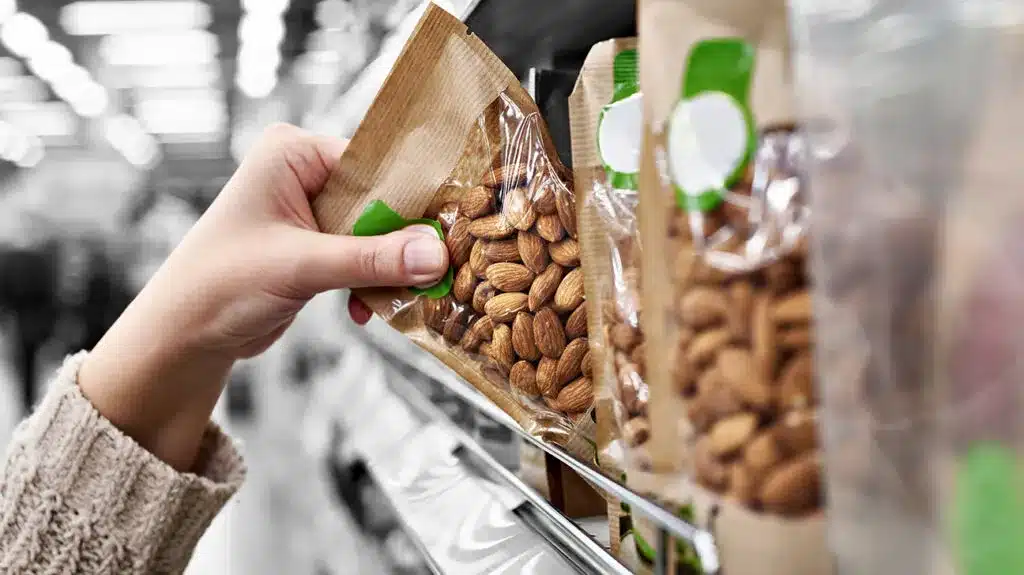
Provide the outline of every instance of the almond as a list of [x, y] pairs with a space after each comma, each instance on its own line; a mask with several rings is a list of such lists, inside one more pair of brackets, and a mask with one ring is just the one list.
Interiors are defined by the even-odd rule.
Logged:
[[469, 259], [474, 242], [469, 232], [471, 222], [468, 218], [458, 217], [453, 224], [448, 234], [445, 239], [446, 246], [449, 252], [451, 265], [458, 267], [464, 265]]
[[579, 413], [587, 410], [592, 406], [594, 398], [594, 392], [592, 382], [587, 378], [581, 377], [561, 389], [556, 398], [556, 403], [558, 410], [566, 413], [573, 414]]
[[494, 326], [493, 322], [489, 316], [483, 315], [472, 323], [469, 328], [474, 334], [477, 337], [482, 341], [486, 341], [488, 342], [492, 340]]
[[459, 307], [455, 307], [449, 314], [445, 321], [442, 333], [443, 337], [449, 342], [453, 344], [459, 343], [464, 335], [467, 328], [469, 316], [468, 312]]
[[557, 381], [561, 384], [566, 384], [578, 377], [582, 374], [582, 362], [584, 357], [588, 350], [587, 338], [579, 338], [573, 340], [567, 344], [558, 360], [556, 375]]
[[526, 309], [527, 305], [528, 296], [521, 293], [514, 292], [498, 294], [491, 298], [484, 306], [486, 314], [496, 323], [506, 323], [510, 322], [515, 318], [516, 314]]
[[556, 195], [556, 210], [562, 226], [572, 239], [577, 237], [577, 219], [575, 198], [572, 193], [563, 192]]
[[486, 274], [486, 269], [490, 264], [484, 254], [485, 241], [475, 241], [472, 246], [470, 256], [468, 261], [468, 265], [476, 276], [482, 280]]
[[725, 317], [729, 304], [728, 300], [722, 292], [708, 287], [696, 286], [685, 293], [682, 297], [679, 304], [680, 318], [685, 325], [698, 330], [713, 325]]
[[751, 505], [755, 502], [757, 495], [757, 485], [751, 472], [740, 462], [734, 462], [730, 467], [728, 495], [737, 501], [745, 505]]
[[580, 265], [580, 250], [578, 242], [572, 238], [567, 238], [549, 245], [548, 250], [551, 260], [565, 267], [576, 267]]
[[534, 343], [533, 316], [526, 312], [518, 312], [512, 325], [512, 341], [514, 350], [520, 358], [531, 361], [538, 361], [542, 355]]
[[728, 483], [728, 468], [718, 460], [711, 448], [711, 440], [710, 436], [704, 436], [694, 444], [694, 470], [698, 481], [703, 485], [712, 489], [719, 490]]
[[447, 296], [437, 299], [424, 298], [421, 305], [425, 325], [437, 332], [441, 332], [444, 327], [444, 323], [448, 316], [453, 305], [452, 300], [449, 296]]
[[805, 290], [791, 295], [779, 301], [772, 306], [771, 311], [772, 320], [781, 324], [808, 323], [811, 318], [812, 305], [811, 296], [809, 292]]
[[478, 219], [474, 219], [469, 223], [468, 230], [469, 234], [478, 238], [491, 240], [502, 239], [509, 237], [515, 232], [515, 228], [505, 218], [502, 214], [492, 214]]
[[587, 335], [587, 304], [585, 301], [575, 309], [565, 322], [565, 327], [566, 337], [571, 340]]
[[783, 515], [796, 515], [810, 511], [818, 505], [820, 497], [820, 471], [817, 452], [812, 452], [779, 466], [766, 479], [760, 490], [759, 498], [766, 511]]
[[739, 281], [729, 287], [729, 303], [725, 314], [728, 326], [736, 341], [747, 341], [749, 337], [749, 325], [751, 309], [753, 302], [753, 287], [749, 282]]
[[535, 343], [542, 354], [547, 357], [557, 359], [562, 353], [566, 346], [565, 335], [557, 314], [550, 308], [543, 308], [536, 313], [533, 322]]
[[769, 287], [774, 294], [781, 294], [793, 289], [799, 284], [800, 278], [796, 265], [791, 261], [784, 259], [780, 259], [768, 266], [765, 270], [765, 277]]
[[509, 375], [510, 384], [512, 388], [529, 397], [536, 397], [540, 395], [537, 383], [537, 376], [535, 367], [527, 361], [519, 361], [512, 366]]
[[542, 357], [537, 366], [537, 382], [538, 388], [543, 396], [552, 398], [556, 397], [561, 388], [557, 380], [557, 360], [545, 357]]
[[729, 342], [731, 338], [731, 334], [727, 328], [719, 328], [713, 330], [702, 332], [696, 335], [690, 345], [686, 356], [692, 365], [700, 367], [713, 359], [721, 348]]
[[780, 448], [786, 455], [793, 456], [802, 454], [817, 448], [818, 442], [816, 414], [811, 410], [796, 410], [785, 414], [772, 430]]
[[458, 203], [458, 213], [463, 216], [473, 219], [481, 217], [492, 213], [495, 207], [494, 191], [484, 186], [475, 186], [465, 193], [460, 199]]
[[752, 351], [759, 370], [764, 381], [774, 381], [778, 351], [776, 346], [775, 327], [772, 323], [771, 314], [771, 304], [769, 296], [759, 296], [754, 299], [751, 317], [751, 339]]
[[622, 431], [622, 435], [629, 447], [636, 447], [646, 442], [650, 436], [650, 424], [647, 419], [640, 417], [634, 417], [626, 422], [623, 426]]
[[740, 413], [721, 420], [710, 429], [709, 436], [711, 453], [718, 457], [727, 457], [735, 453], [747, 443], [752, 437], [757, 428], [758, 422], [757, 416], [751, 413]]
[[479, 313], [485, 313], [485, 307], [487, 302], [499, 292], [488, 282], [485, 281], [477, 285], [473, 295], [472, 304], [473, 309]]
[[529, 165], [516, 163], [514, 164], [506, 164], [489, 170], [481, 179], [481, 183], [485, 186], [492, 188], [500, 188], [507, 189], [519, 186], [526, 182], [530, 169]]
[[619, 323], [611, 328], [609, 336], [613, 347], [623, 352], [630, 353], [640, 340], [638, 329], [626, 323]]
[[453, 282], [451, 293], [458, 302], [463, 303], [471, 303], [478, 281], [469, 265], [462, 265], [458, 270]]
[[767, 432], [762, 432], [750, 441], [744, 450], [743, 457], [746, 466], [752, 473], [759, 483], [763, 480], [768, 471], [774, 467], [783, 459], [774, 434]]
[[480, 242], [484, 245], [482, 246], [483, 255], [489, 263], [508, 262], [516, 262], [520, 260], [520, 252], [517, 239], [513, 239]]
[[558, 185], [558, 183], [547, 176], [535, 178], [531, 183], [532, 192], [531, 197], [534, 209], [538, 215], [548, 215], [557, 214], [556, 199], [556, 194], [555, 190]]
[[716, 366], [724, 383], [733, 389], [741, 401], [753, 409], [763, 411], [769, 407], [772, 401], [772, 394], [767, 382], [762, 379], [753, 356], [748, 350], [734, 347], [728, 347], [719, 351]]
[[518, 292], [523, 291], [530, 287], [534, 280], [534, 274], [529, 269], [522, 265], [513, 263], [504, 262], [492, 264], [488, 267], [486, 274], [486, 278], [496, 289], [506, 292]]
[[[479, 331], [474, 328], [480, 321], [476, 320], [466, 329], [464, 334], [459, 343], [459, 346], [468, 353], [473, 353], [477, 351], [479, 347], [484, 341]], [[489, 319], [486, 315], [482, 317]]]
[[799, 409], [815, 405], [816, 401], [814, 386], [813, 361], [811, 352], [802, 352], [793, 357], [783, 368], [779, 377], [779, 407], [784, 410], [793, 409]]
[[592, 363], [592, 356], [590, 351], [588, 350], [581, 362], [581, 372], [584, 376], [592, 378], [593, 374]]
[[806, 348], [812, 344], [813, 336], [811, 330], [807, 327], [795, 327], [781, 331], [778, 336], [778, 345], [784, 349], [795, 350]]
[[530, 311], [534, 312], [538, 310], [554, 297], [563, 279], [563, 273], [562, 269], [559, 265], [552, 263], [540, 274], [536, 277], [530, 288], [528, 300]]
[[565, 231], [557, 214], [551, 214], [549, 215], [542, 215], [537, 217], [534, 228], [536, 232], [540, 237], [549, 242], [558, 242], [564, 237]]
[[571, 271], [562, 279], [554, 296], [554, 301], [553, 306], [555, 310], [562, 313], [573, 311], [583, 302], [584, 298], [583, 274], [581, 268], [576, 268]]
[[537, 216], [527, 196], [527, 191], [522, 188], [516, 188], [506, 193], [502, 201], [502, 212], [509, 224], [521, 231], [529, 230], [535, 223]]
[[537, 235], [531, 232], [527, 232], [519, 231], [517, 239], [517, 245], [520, 258], [526, 267], [536, 274], [542, 273], [546, 268], [548, 264], [548, 252], [542, 239]]
[[494, 327], [490, 349], [490, 356], [502, 369], [504, 373], [508, 373], [512, 366], [515, 359], [512, 341], [511, 329], [508, 325], [500, 324]]

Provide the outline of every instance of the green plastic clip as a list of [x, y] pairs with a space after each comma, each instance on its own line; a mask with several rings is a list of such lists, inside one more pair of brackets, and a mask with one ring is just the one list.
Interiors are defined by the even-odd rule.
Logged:
[[[599, 130], [610, 107], [634, 95], [639, 92], [638, 59], [638, 52], [634, 48], [618, 52], [613, 62], [613, 95], [611, 101], [603, 107], [599, 115], [598, 124]], [[627, 190], [638, 190], [638, 173], [625, 173], [616, 171], [603, 160], [602, 161], [609, 183], [614, 189]], [[597, 143], [600, 153], [600, 137]]]
[[750, 43], [740, 38], [714, 38], [698, 42], [692, 47], [688, 59], [679, 102], [685, 102], [707, 93], [718, 93], [728, 95], [741, 111], [746, 124], [747, 139], [743, 158], [732, 172], [726, 176], [724, 189], [698, 190], [683, 190], [676, 186], [677, 202], [682, 209], [689, 211], [710, 211], [719, 206], [724, 199], [726, 191], [742, 177], [756, 150], [757, 138], [756, 126], [749, 102], [749, 96], [757, 53]]
[[961, 459], [957, 480], [956, 523], [956, 534], [959, 540], [958, 553], [964, 575], [1004, 575], [1024, 573], [1024, 473], [1021, 460], [1010, 449], [995, 443], [982, 443], [973, 446]]
[[[374, 200], [368, 204], [353, 226], [352, 235], [361, 237], [382, 235], [419, 224], [430, 225], [435, 229], [442, 243], [445, 239], [441, 224], [436, 220], [425, 218], [407, 219], [402, 217], [381, 200]], [[425, 295], [431, 299], [439, 299], [447, 295], [452, 288], [454, 273], [450, 266], [444, 277], [437, 283], [426, 288], [409, 288], [414, 294]]]

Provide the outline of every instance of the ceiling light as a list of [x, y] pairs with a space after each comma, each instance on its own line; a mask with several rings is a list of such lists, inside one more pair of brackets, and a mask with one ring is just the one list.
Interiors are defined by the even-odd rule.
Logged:
[[227, 119], [226, 105], [220, 100], [198, 99], [194, 100], [180, 99], [141, 100], [136, 107], [136, 111], [147, 132], [154, 134], [208, 133], [221, 131], [224, 127]]
[[17, 105], [5, 105], [0, 111], [0, 117], [9, 124], [17, 127], [23, 131], [32, 133], [42, 138], [67, 138], [77, 134], [77, 120], [66, 102], [54, 101], [47, 102], [29, 103]]
[[40, 145], [30, 147], [20, 160], [16, 161], [16, 165], [21, 168], [30, 168], [35, 166], [44, 158], [44, 148]]
[[210, 64], [198, 65], [178, 65], [128, 68], [119, 68], [111, 74], [111, 83], [125, 88], [135, 87], [144, 88], [196, 88], [217, 86], [221, 78], [221, 70], [219, 64]]
[[276, 72], [281, 63], [282, 59], [280, 52], [276, 47], [267, 46], [258, 48], [244, 44], [237, 56], [236, 62], [237, 66], [240, 71], [259, 70], [267, 70], [271, 72]]
[[100, 54], [108, 64], [118, 66], [144, 66], [202, 64], [215, 62], [219, 49], [218, 38], [213, 34], [204, 30], [192, 30], [174, 33], [152, 34], [134, 34], [107, 36], [101, 41]]
[[46, 81], [51, 81], [61, 73], [74, 65], [72, 54], [67, 48], [57, 42], [49, 41], [37, 50], [29, 61], [28, 66], [32, 73]]
[[205, 28], [210, 25], [212, 18], [210, 7], [205, 3], [193, 0], [141, 1], [100, 1], [74, 2], [61, 9], [60, 19], [62, 27], [71, 35], [105, 35], [132, 32]]
[[30, 76], [0, 76], [0, 106], [10, 103], [31, 102], [37, 102], [47, 99], [48, 93], [46, 86], [37, 78]]
[[17, 5], [15, 0], [0, 0], [0, 23], [2, 23], [16, 13], [17, 13]]
[[0, 41], [14, 54], [20, 57], [30, 57], [48, 41], [49, 36], [45, 26], [36, 17], [24, 12], [18, 12], [6, 20], [0, 30]]
[[19, 60], [9, 57], [0, 57], [0, 76], [19, 76], [23, 74], [23, 67]]
[[283, 41], [286, 31], [284, 23], [280, 17], [259, 13], [247, 13], [242, 16], [239, 23], [238, 32], [239, 41], [244, 44], [256, 44], [278, 46]]
[[255, 71], [240, 70], [236, 80], [236, 85], [243, 94], [250, 98], [259, 99], [268, 96], [273, 90], [277, 83], [277, 76], [275, 70]]
[[248, 13], [262, 13], [276, 15], [281, 15], [286, 12], [290, 4], [290, 0], [242, 0], [242, 10]]
[[105, 87], [93, 82], [91, 82], [82, 87], [82, 89], [69, 100], [72, 107], [79, 115], [90, 118], [99, 116], [106, 110], [109, 104], [109, 99]]

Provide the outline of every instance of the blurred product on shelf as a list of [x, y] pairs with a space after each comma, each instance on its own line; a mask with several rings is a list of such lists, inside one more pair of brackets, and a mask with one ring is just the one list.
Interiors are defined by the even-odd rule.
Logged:
[[[642, 156], [639, 164], [641, 265], [638, 281], [645, 349], [623, 362], [639, 366], [650, 391], [646, 411], [624, 415], [623, 433], [631, 448], [643, 453], [640, 467], [627, 471], [630, 484], [673, 507], [699, 525], [712, 526], [723, 570], [733, 575], [822, 575], [835, 570], [826, 542], [812, 347], [813, 325], [806, 254], [810, 215], [806, 185], [807, 142], [795, 130], [786, 6], [784, 1], [642, 0], [640, 7], [640, 80], [645, 112]], [[613, 348], [635, 352], [637, 332], [625, 323], [608, 330]], [[676, 559], [686, 573], [703, 568], [690, 545], [682, 545]], [[627, 176], [636, 163], [619, 170], [601, 131], [599, 145], [606, 166]], [[633, 517], [637, 533], [650, 542], [654, 532], [644, 517]], [[635, 388], [617, 381], [619, 399], [634, 399]], [[601, 128], [613, 126], [612, 108], [605, 108]]]

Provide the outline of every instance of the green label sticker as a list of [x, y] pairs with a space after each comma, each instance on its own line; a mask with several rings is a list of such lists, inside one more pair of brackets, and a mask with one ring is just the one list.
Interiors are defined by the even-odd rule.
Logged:
[[638, 56], [635, 48], [618, 53], [613, 63], [613, 74], [614, 88], [611, 102], [602, 108], [598, 121], [597, 146], [599, 154], [610, 184], [614, 189], [637, 190], [643, 120], [642, 95], [639, 91], [638, 66]]
[[957, 478], [955, 533], [958, 540], [957, 550], [964, 575], [1004, 575], [1024, 573], [1024, 470], [1024, 462], [1009, 449], [998, 444], [987, 443], [973, 446], [961, 460]]
[[751, 44], [739, 38], [715, 38], [696, 43], [689, 53], [680, 98], [670, 115], [667, 125], [666, 160], [669, 176], [674, 185], [678, 203], [682, 209], [690, 211], [710, 211], [721, 204], [728, 189], [740, 179], [754, 154], [757, 141], [756, 126], [749, 102], [749, 94], [755, 62], [755, 50]]
[[[441, 225], [438, 221], [426, 218], [406, 219], [397, 213], [381, 200], [375, 200], [369, 203], [353, 226], [352, 235], [361, 237], [383, 235], [417, 224], [423, 224], [433, 226], [442, 242], [445, 238]], [[447, 295], [452, 288], [454, 273], [450, 266], [445, 275], [438, 283], [426, 288], [409, 288], [414, 294], [425, 295], [431, 299], [439, 299]]]

